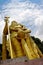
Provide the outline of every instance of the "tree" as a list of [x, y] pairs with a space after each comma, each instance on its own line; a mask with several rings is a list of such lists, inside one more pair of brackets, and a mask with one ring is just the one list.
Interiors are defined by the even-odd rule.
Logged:
[[43, 40], [42, 43], [43, 45]]
[[42, 41], [38, 38], [35, 38], [33, 35], [32, 38], [37, 45], [43, 54], [43, 41], [41, 42]]
[[2, 44], [0, 44], [0, 59], [2, 59]]

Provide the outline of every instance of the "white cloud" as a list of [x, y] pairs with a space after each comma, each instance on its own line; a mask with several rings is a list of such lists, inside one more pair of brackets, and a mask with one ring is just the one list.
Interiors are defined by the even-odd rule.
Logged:
[[[43, 10], [43, 9], [40, 8], [40, 6], [30, 2], [31, 1], [19, 2], [15, 2], [14, 4], [14, 0], [11, 0], [11, 2], [5, 5], [3, 5], [2, 10], [0, 16], [1, 21], [3, 18], [4, 20], [4, 16], [10, 16], [10, 22], [12, 20], [16, 20], [16, 21], [24, 24], [29, 28], [32, 30], [32, 35], [36, 36], [43, 40], [43, 35], [42, 37], [43, 33], [43, 30], [42, 32], [43, 28], [43, 12], [42, 14]], [[3, 29], [3, 25], [5, 24], [1, 23], [0, 26], [1, 27], [2, 25], [2, 30], [0, 27], [0, 31], [4, 30]], [[35, 27], [36, 27], [36, 28], [35, 29]]]
[[5, 23], [3, 22], [5, 21], [0, 21], [0, 42], [2, 42], [2, 35]]

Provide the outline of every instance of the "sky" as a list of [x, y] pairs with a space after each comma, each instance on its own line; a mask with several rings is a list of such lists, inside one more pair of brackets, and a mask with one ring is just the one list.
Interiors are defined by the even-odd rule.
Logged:
[[43, 42], [43, 0], [0, 0], [0, 42], [2, 42], [2, 36], [3, 32], [2, 34], [4, 27], [5, 24], [4, 19], [5, 16], [10, 16], [9, 22], [10, 21], [11, 22], [13, 20], [17, 21], [17, 22], [22, 24], [26, 26], [27, 28], [31, 30], [31, 35], [36, 37], [42, 40]]

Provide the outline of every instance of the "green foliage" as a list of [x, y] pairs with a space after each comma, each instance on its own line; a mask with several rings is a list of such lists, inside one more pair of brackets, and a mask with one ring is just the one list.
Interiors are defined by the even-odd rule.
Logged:
[[0, 44], [0, 60], [2, 57], [1, 58], [2, 55], [2, 44]]
[[43, 40], [42, 43], [43, 45]]
[[43, 40], [42, 42], [39, 38], [35, 38], [33, 35], [32, 38], [37, 45], [43, 54]]
[[2, 48], [2, 44], [0, 44], [0, 54], [1, 56]]

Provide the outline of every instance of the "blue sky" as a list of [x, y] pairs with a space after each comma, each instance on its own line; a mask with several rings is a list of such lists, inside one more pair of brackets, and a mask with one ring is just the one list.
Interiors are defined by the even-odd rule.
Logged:
[[35, 35], [33, 36], [40, 38], [42, 41], [43, 39], [43, 0], [0, 0], [0, 32], [1, 30], [0, 35], [0, 43], [2, 40], [2, 34], [4, 26], [4, 17], [6, 16], [10, 16], [10, 21], [15, 20], [18, 22], [23, 24], [24, 25], [29, 29], [31, 29], [32, 33], [31, 31], [31, 35]]
[[[16, 2], [22, 2], [29, 1], [36, 4], [41, 5], [43, 4], [43, 0], [12, 0], [13, 1]], [[7, 4], [11, 2], [11, 1], [11, 0], [0, 0], [0, 9], [2, 9], [2, 6], [5, 4]]]
[[[41, 4], [42, 4], [43, 0], [16, 0], [18, 1], [14, 0], [16, 2], [20, 2], [31, 1], [32, 3]], [[12, 0], [0, 0], [0, 6], [1, 6], [10, 2]]]
[[2, 7], [2, 5], [7, 3], [11, 0], [0, 0], [0, 4]]
[[[12, 0], [0, 0], [0, 5], [6, 4], [7, 3], [11, 1]], [[26, 1], [30, 1], [37, 4], [41, 4], [42, 0], [28, 0]], [[18, 0], [16, 1], [23, 2], [27, 0], [25, 0]], [[13, 0], [15, 1], [17, 0]]]

